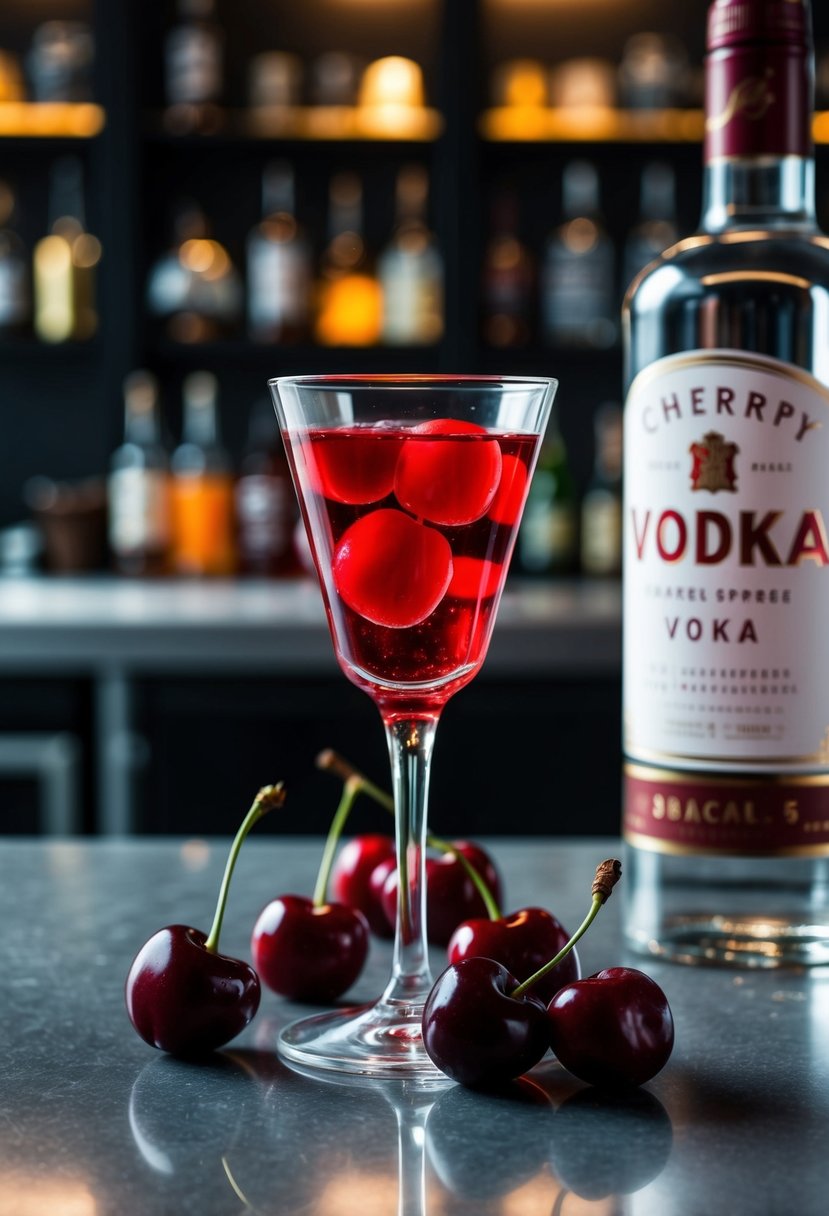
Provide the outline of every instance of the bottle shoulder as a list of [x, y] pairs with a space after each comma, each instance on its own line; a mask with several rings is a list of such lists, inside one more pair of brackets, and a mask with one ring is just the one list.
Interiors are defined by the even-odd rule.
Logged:
[[737, 230], [732, 232], [715, 234], [698, 233], [683, 239], [664, 251], [638, 274], [628, 289], [624, 303], [625, 310], [635, 314], [663, 306], [672, 299], [706, 295], [713, 291], [720, 296], [730, 288], [741, 289], [751, 280], [776, 281], [781, 289], [788, 287], [802, 290], [816, 286], [829, 290], [829, 237], [820, 232], [792, 230], [768, 231]]

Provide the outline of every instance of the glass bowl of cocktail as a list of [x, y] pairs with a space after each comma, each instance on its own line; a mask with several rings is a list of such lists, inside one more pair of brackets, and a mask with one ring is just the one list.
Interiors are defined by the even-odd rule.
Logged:
[[430, 764], [438, 719], [447, 700], [474, 677], [485, 658], [527, 493], [558, 382], [548, 378], [430, 375], [350, 375], [279, 377], [269, 382], [318, 575], [337, 660], [347, 677], [371, 696], [380, 711], [388, 742], [394, 796], [399, 893], [392, 973], [385, 991], [372, 1006], [324, 1013], [294, 1022], [280, 1033], [279, 1050], [287, 1060], [310, 1067], [380, 1076], [431, 1077], [437, 1072], [421, 1044], [420, 1018], [432, 982], [426, 941], [424, 865]]

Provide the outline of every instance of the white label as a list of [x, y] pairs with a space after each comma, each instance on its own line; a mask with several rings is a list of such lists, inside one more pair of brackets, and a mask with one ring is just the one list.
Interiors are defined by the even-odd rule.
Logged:
[[829, 770], [829, 539], [829, 391], [806, 372], [773, 359], [731, 350], [694, 351], [659, 360], [633, 381], [626, 405], [624, 443], [624, 697], [625, 751], [630, 757], [693, 768], [796, 771]]
[[129, 468], [115, 471], [109, 478], [109, 527], [110, 545], [115, 553], [127, 553], [143, 550], [157, 551], [166, 548], [169, 536], [169, 508], [167, 475], [160, 471], [137, 468]]
[[303, 324], [307, 320], [310, 285], [308, 264], [302, 247], [292, 243], [257, 241], [248, 263], [250, 320], [254, 327], [288, 324]]

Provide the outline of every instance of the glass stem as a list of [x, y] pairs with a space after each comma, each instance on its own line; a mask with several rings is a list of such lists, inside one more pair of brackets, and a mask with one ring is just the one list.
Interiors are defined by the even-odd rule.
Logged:
[[395, 812], [398, 883], [397, 915], [392, 976], [384, 1000], [416, 1005], [424, 1002], [432, 983], [426, 938], [425, 859], [428, 791], [431, 759], [438, 717], [435, 713], [426, 716], [396, 716], [384, 719], [390, 756]]

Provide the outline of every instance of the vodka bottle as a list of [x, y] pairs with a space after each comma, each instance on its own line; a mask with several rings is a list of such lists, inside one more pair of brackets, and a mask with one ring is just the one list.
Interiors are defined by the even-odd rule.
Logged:
[[829, 609], [829, 343], [829, 241], [816, 229], [811, 131], [812, 52], [809, 6], [801, 0], [713, 0], [708, 17], [704, 210], [700, 231], [672, 248], [636, 283], [625, 303], [627, 393], [624, 434], [624, 707], [626, 882], [626, 933], [632, 948], [685, 961], [715, 961], [752, 966], [829, 962], [829, 655], [824, 632]]

